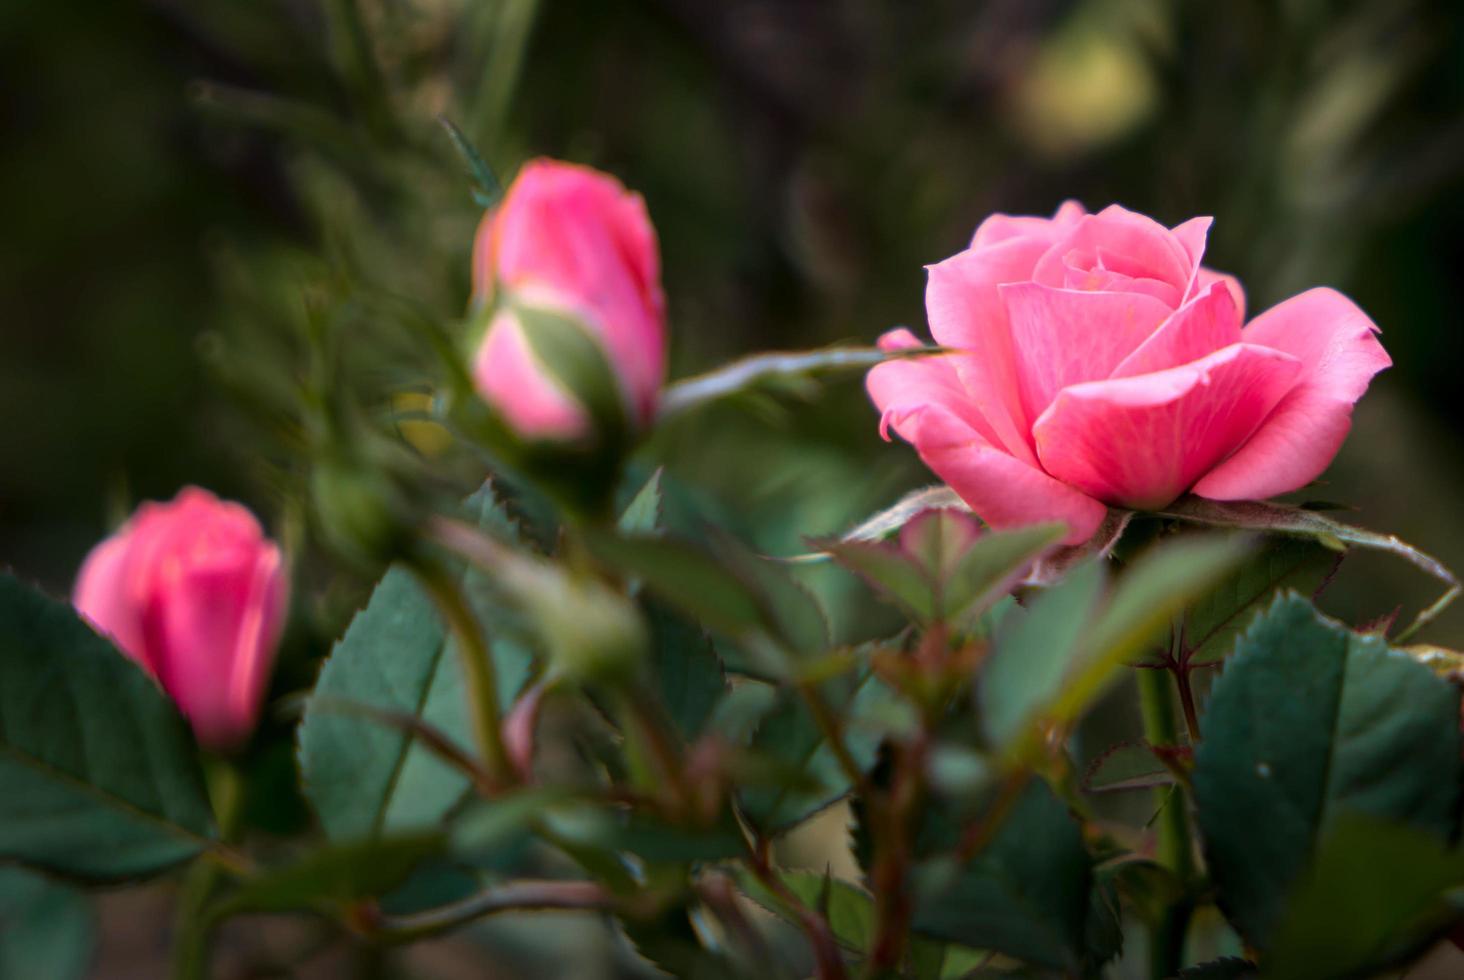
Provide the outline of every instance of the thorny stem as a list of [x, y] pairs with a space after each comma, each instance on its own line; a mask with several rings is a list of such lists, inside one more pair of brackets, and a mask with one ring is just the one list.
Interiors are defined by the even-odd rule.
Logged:
[[1174, 676], [1191, 744], [1196, 746], [1200, 740], [1200, 730], [1191, 678], [1192, 666], [1190, 662], [1191, 651], [1186, 649], [1184, 619], [1182, 614], [1172, 620], [1170, 649], [1165, 663]]
[[1191, 679], [1192, 669], [1187, 664], [1174, 673], [1186, 726], [1192, 744], [1198, 744], [1201, 738], [1195, 698]]
[[[1184, 788], [1176, 786], [1155, 789], [1155, 801], [1159, 808], [1157, 861], [1170, 870], [1183, 882], [1188, 883], [1195, 874], [1193, 851]], [[1177, 744], [1177, 720], [1172, 696], [1164, 674], [1160, 671], [1142, 670], [1137, 675], [1146, 740], [1158, 748]], [[1182, 964], [1184, 941], [1192, 906], [1188, 898], [1181, 898], [1166, 909], [1150, 940], [1150, 973], [1157, 980], [1175, 975]]]
[[482, 754], [487, 774], [495, 787], [511, 782], [515, 773], [504, 744], [495, 665], [478, 623], [456, 583], [437, 565], [422, 560], [415, 568], [417, 575], [440, 609], [457, 644], [468, 689], [475, 741]]
[[922, 739], [896, 750], [893, 784], [885, 800], [869, 799], [873, 827], [876, 831], [876, 854], [870, 874], [875, 899], [876, 928], [865, 971], [866, 977], [878, 977], [897, 970], [906, 952], [912, 908], [908, 885], [910, 854], [911, 825], [924, 796], [925, 747]]
[[815, 980], [846, 980], [847, 976], [837, 942], [826, 919], [817, 912], [809, 908], [786, 886], [773, 868], [769, 856], [769, 842], [765, 839], [759, 839], [752, 850], [748, 862], [755, 876], [790, 909], [810, 941], [815, 959]]

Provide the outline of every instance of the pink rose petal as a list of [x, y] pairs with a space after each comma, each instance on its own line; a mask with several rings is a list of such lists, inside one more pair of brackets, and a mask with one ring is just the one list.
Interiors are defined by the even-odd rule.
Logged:
[[1242, 331], [1246, 344], [1262, 344], [1296, 357], [1302, 366], [1298, 383], [1245, 445], [1193, 486], [1195, 494], [1218, 500], [1261, 499], [1297, 489], [1317, 478], [1332, 461], [1349, 431], [1352, 409], [1375, 375], [1392, 364], [1378, 340], [1376, 326], [1349, 298], [1333, 290], [1318, 287], [1288, 299], [1259, 316]]
[[1039, 456], [1046, 470], [1056, 478], [1108, 503], [1138, 509], [1155, 509], [1171, 502], [1251, 435], [1292, 386], [1302, 368], [1300, 360], [1281, 352], [1251, 344], [1236, 344], [1194, 363], [1151, 374], [1081, 384], [1064, 389], [1034, 427]]

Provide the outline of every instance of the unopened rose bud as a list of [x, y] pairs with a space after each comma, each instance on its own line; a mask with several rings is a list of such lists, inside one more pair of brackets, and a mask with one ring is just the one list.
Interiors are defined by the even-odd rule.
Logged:
[[612, 177], [589, 168], [548, 160], [526, 163], [498, 208], [485, 216], [476, 236], [473, 260], [474, 293], [479, 302], [492, 311], [472, 358], [471, 373], [478, 392], [520, 439], [530, 442], [581, 442], [595, 437], [604, 425], [602, 393], [586, 390], [582, 339], [589, 341], [596, 360], [606, 366], [618, 414], [633, 429], [647, 425], [655, 410], [666, 369], [665, 317], [656, 238], [642, 199]]
[[222, 750], [235, 747], [249, 736], [257, 721], [287, 609], [287, 575], [278, 546], [264, 535], [258, 522], [242, 505], [221, 501], [205, 490], [189, 487], [168, 503], [144, 503], [120, 530], [90, 551], [75, 585], [74, 603], [79, 612], [157, 680], [189, 720], [201, 744]]

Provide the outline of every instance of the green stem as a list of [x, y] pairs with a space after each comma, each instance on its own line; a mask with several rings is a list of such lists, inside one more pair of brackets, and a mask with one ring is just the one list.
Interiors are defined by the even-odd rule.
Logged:
[[[184, 879], [178, 899], [172, 973], [175, 980], [202, 980], [208, 973], [210, 940], [214, 924], [208, 908], [225, 866], [207, 854], [192, 865]], [[217, 760], [210, 766], [209, 783], [220, 840], [226, 842], [236, 836], [244, 795], [244, 780], [235, 763], [225, 760]]]
[[[1155, 789], [1155, 803], [1159, 807], [1157, 860], [1187, 885], [1193, 877], [1195, 870], [1192, 841], [1183, 787], [1176, 786]], [[1139, 670], [1137, 676], [1146, 739], [1153, 746], [1174, 746], [1178, 740], [1178, 717], [1166, 670]], [[1185, 935], [1193, 905], [1188, 898], [1182, 898], [1167, 908], [1151, 937], [1150, 952], [1151, 975], [1157, 980], [1175, 975], [1182, 965]]]
[[514, 773], [504, 741], [495, 664], [478, 622], [457, 584], [439, 567], [428, 562], [421, 562], [416, 569], [419, 578], [440, 609], [456, 642], [468, 689], [475, 741], [490, 779], [496, 787], [512, 782]]

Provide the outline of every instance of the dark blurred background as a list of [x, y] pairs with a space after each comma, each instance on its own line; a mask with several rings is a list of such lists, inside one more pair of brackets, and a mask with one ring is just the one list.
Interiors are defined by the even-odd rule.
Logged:
[[[478, 209], [436, 114], [451, 116], [506, 178], [525, 156], [543, 153], [595, 163], [645, 193], [662, 239], [677, 375], [756, 349], [870, 340], [893, 323], [923, 327], [922, 266], [958, 250], [989, 211], [1047, 213], [1068, 196], [1095, 209], [1115, 200], [1173, 223], [1198, 213], [1217, 217], [1209, 262], [1243, 277], [1254, 311], [1313, 283], [1342, 287], [1377, 319], [1396, 364], [1360, 407], [1355, 433], [1321, 495], [1360, 507], [1360, 522], [1400, 533], [1464, 566], [1464, 528], [1455, 518], [1464, 278], [1464, 15], [1448, 0], [1248, 0], [1211, 4], [1126, 0], [879, 3], [820, 0], [578, 0], [294, 0], [8, 3], [0, 11], [0, 203], [7, 245], [0, 288], [0, 560], [61, 590], [87, 547], [137, 499], [168, 496], [190, 480], [250, 501], [276, 525], [288, 511], [290, 455], [300, 450], [298, 404], [310, 318], [335, 317], [348, 362], [329, 380], [368, 401], [411, 362], [380, 302], [401, 302], [448, 323], [465, 309], [467, 252]], [[798, 442], [789, 472], [748, 474], [734, 451], [687, 461], [719, 494], [785, 515], [789, 497], [828, 488], [839, 500], [803, 499], [782, 544], [834, 525], [918, 477], [904, 449], [886, 449], [873, 436], [874, 415], [851, 384], [809, 399], [765, 405], [757, 423], [727, 422], [762, 454]], [[1381, 567], [1413, 599], [1411, 570]], [[695, 431], [677, 441], [696, 457]]]
[[[922, 266], [958, 251], [988, 212], [1048, 213], [1069, 196], [1095, 210], [1114, 200], [1173, 224], [1199, 213], [1216, 216], [1208, 263], [1242, 277], [1253, 313], [1311, 284], [1341, 287], [1377, 320], [1396, 363], [1359, 406], [1353, 436], [1324, 486], [1308, 494], [1358, 508], [1347, 520], [1401, 535], [1464, 569], [1464, 522], [1455, 515], [1464, 464], [1458, 374], [1464, 357], [1464, 11], [1452, 0], [1015, 0], [876, 3], [865, 0], [159, 0], [42, 2], [0, 4], [0, 205], [6, 245], [0, 280], [0, 562], [63, 593], [86, 549], [140, 499], [168, 497], [189, 481], [244, 500], [301, 552], [312, 551], [302, 462], [321, 449], [320, 405], [338, 403], [365, 427], [398, 426], [424, 454], [470, 479], [472, 466], [390, 411], [423, 407], [398, 393], [431, 386], [430, 334], [456, 323], [467, 306], [467, 256], [480, 208], [437, 115], [451, 117], [505, 180], [527, 156], [547, 154], [596, 164], [643, 192], [661, 235], [676, 377], [752, 350], [869, 341], [895, 323], [924, 329]], [[875, 415], [854, 381], [756, 399], [696, 418], [664, 437], [672, 468], [769, 552], [799, 551], [802, 535], [834, 532], [928, 478], [907, 448], [878, 441]], [[306, 592], [279, 689], [302, 687], [369, 576], [340, 576], [305, 563]], [[1325, 606], [1355, 622], [1430, 600], [1434, 586], [1406, 564], [1365, 557], [1344, 573]], [[1431, 631], [1434, 642], [1464, 647], [1464, 604]]]

